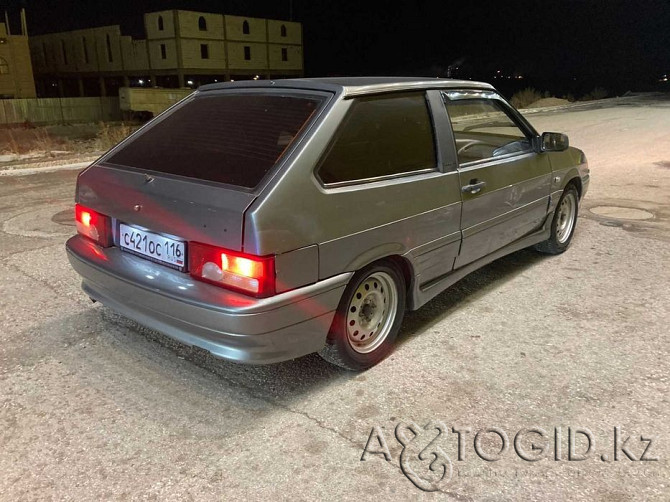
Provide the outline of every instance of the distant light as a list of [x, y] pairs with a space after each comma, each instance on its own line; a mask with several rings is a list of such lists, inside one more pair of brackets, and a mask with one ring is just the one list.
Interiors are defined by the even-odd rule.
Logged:
[[234, 82], [236, 80], [232, 79], [231, 78], [230, 82]]
[[143, 79], [139, 79], [138, 82], [141, 86], [142, 85], [144, 84], [144, 80]]
[[214, 79], [214, 82], [218, 82], [218, 80], [216, 79]]
[[192, 85], [195, 83], [191, 80], [188, 80], [187, 83], [188, 85]]

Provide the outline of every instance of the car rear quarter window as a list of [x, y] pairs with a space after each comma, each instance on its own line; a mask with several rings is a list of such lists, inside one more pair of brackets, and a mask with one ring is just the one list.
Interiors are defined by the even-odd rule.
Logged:
[[112, 164], [249, 188], [254, 188], [273, 167], [286, 149], [296, 138], [325, 99], [318, 96], [306, 96], [248, 93], [197, 97], [174, 111], [123, 146], [105, 161]]
[[434, 135], [425, 94], [423, 92], [395, 94], [387, 96], [357, 99], [352, 105], [317, 170], [317, 175], [325, 185], [356, 182], [384, 177], [433, 169], [437, 169]]

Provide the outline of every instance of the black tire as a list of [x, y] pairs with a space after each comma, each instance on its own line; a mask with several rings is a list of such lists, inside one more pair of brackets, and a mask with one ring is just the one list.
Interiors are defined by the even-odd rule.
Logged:
[[[551, 225], [551, 233], [549, 239], [535, 245], [535, 249], [543, 253], [555, 255], [562, 253], [568, 248], [574, 235], [576, 227], [579, 207], [579, 195], [577, 189], [573, 184], [569, 184], [565, 189], [559, 200], [555, 209]], [[572, 209], [569, 215], [565, 216], [564, 206], [569, 203], [572, 204]], [[571, 222], [564, 218], [572, 219]]]
[[332, 323], [326, 344], [319, 354], [326, 361], [352, 371], [361, 371], [369, 368], [380, 362], [392, 352], [404, 317], [406, 302], [406, 287], [404, 277], [398, 266], [389, 261], [382, 261], [370, 265], [354, 274], [343, 295]]

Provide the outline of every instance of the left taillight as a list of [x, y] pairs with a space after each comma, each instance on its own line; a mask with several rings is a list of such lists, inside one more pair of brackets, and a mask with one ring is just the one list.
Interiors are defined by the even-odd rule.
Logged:
[[189, 242], [189, 272], [194, 278], [223, 287], [240, 291], [258, 297], [266, 297], [275, 294], [275, 268], [273, 256], [263, 257], [235, 252], [214, 246], [195, 242]]
[[111, 223], [109, 217], [79, 204], [75, 204], [75, 217], [77, 232], [82, 235], [94, 241], [104, 247], [108, 247], [112, 245], [111, 238]]

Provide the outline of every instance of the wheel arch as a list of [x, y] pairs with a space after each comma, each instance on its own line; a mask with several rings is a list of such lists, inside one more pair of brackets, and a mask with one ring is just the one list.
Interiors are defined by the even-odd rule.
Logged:
[[573, 185], [577, 190], [579, 198], [581, 200], [583, 192], [583, 187], [581, 178], [578, 173], [571, 173], [571, 176], [569, 176], [564, 188], [564, 191], [568, 186]]
[[405, 291], [409, 302], [412, 297], [411, 293], [411, 289], [415, 275], [414, 266], [408, 258], [398, 253], [401, 252], [400, 245], [389, 245], [385, 246], [381, 246], [362, 255], [352, 262], [349, 270], [356, 272], [375, 263], [387, 261], [395, 265], [401, 271], [405, 284]]

